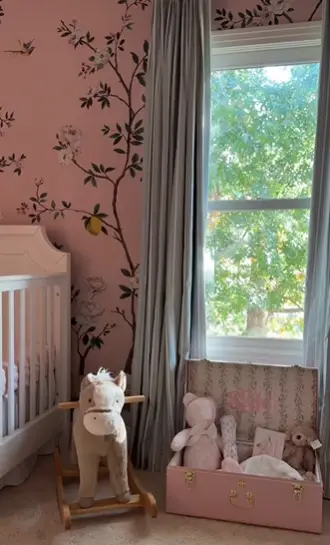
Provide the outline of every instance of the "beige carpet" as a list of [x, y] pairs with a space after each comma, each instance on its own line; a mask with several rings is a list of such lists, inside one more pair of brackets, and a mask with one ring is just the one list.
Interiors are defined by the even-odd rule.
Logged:
[[162, 475], [143, 474], [142, 479], [156, 495], [159, 503], [160, 513], [156, 520], [146, 519], [143, 514], [138, 512], [114, 516], [106, 516], [74, 521], [71, 530], [65, 531], [60, 523], [54, 491], [54, 472], [51, 458], [43, 457], [40, 461], [29, 480], [20, 487], [3, 489], [0, 493], [0, 545], [151, 545], [287, 545], [330, 545], [330, 502], [325, 502], [325, 522], [323, 535], [319, 536], [212, 521], [168, 515], [164, 512], [164, 484]]

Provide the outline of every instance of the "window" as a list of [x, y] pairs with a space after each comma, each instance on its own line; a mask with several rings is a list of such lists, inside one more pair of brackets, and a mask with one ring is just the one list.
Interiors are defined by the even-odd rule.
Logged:
[[320, 39], [320, 25], [312, 24], [224, 31], [213, 35], [213, 60], [211, 84], [211, 143], [208, 216], [205, 251], [207, 334], [208, 356], [214, 359], [289, 364], [301, 364], [303, 352], [304, 292], [308, 245], [309, 215], [316, 129]]

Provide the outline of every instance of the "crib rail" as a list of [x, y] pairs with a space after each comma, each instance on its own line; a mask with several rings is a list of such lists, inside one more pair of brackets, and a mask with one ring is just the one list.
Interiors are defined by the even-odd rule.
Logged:
[[38, 286], [53, 285], [58, 282], [64, 281], [67, 279], [67, 275], [65, 273], [37, 275], [16, 275], [0, 276], [0, 292], [5, 293], [3, 292], [15, 291], [29, 288], [33, 286]]
[[59, 364], [62, 360], [64, 369], [68, 367], [64, 361], [68, 356], [68, 347], [69, 333], [68, 329], [69, 297], [68, 275], [60, 273], [53, 275], [40, 275], [36, 276], [26, 275], [4, 276], [0, 277], [0, 385], [1, 390], [0, 409], [0, 439], [11, 435], [18, 429], [55, 408], [58, 401], [65, 398], [63, 394], [58, 396], [67, 377], [61, 376], [61, 368]]

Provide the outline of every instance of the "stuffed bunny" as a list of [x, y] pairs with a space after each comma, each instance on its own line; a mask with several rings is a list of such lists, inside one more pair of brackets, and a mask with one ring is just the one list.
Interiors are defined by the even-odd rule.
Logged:
[[216, 415], [217, 410], [215, 401], [209, 397], [199, 397], [191, 393], [186, 393], [183, 399], [185, 409], [185, 416], [188, 427], [177, 434], [173, 439], [171, 445], [172, 451], [177, 452], [184, 449], [183, 464], [187, 467], [194, 469], [216, 470], [220, 468], [221, 456], [220, 452], [222, 441], [215, 425]]

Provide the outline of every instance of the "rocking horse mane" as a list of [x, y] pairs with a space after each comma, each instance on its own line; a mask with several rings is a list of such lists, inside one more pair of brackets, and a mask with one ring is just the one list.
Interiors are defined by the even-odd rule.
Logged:
[[111, 372], [106, 369], [101, 367], [97, 372], [96, 374], [90, 373], [87, 374], [83, 379], [81, 385], [81, 391], [82, 391], [86, 388], [91, 385], [101, 384], [105, 382], [114, 382], [114, 378], [112, 376]]

